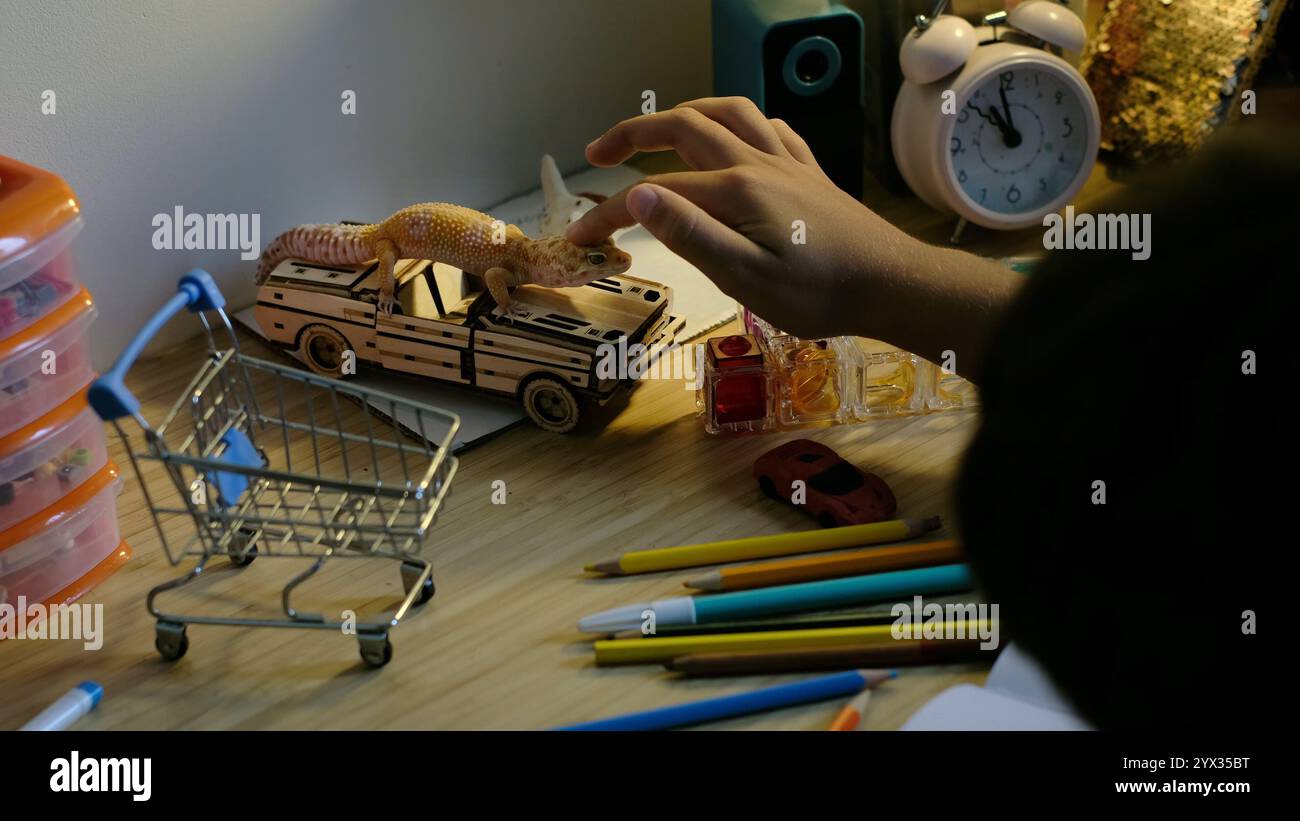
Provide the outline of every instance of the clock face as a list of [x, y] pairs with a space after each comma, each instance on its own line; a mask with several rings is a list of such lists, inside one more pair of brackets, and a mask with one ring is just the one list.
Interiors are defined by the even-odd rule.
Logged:
[[1088, 147], [1087, 104], [1073, 85], [1057, 72], [1037, 64], [1015, 66], [989, 75], [976, 86], [957, 113], [949, 143], [952, 174], [959, 188], [976, 204], [996, 213], [1014, 215], [1045, 209], [1069, 187], [1083, 168]]

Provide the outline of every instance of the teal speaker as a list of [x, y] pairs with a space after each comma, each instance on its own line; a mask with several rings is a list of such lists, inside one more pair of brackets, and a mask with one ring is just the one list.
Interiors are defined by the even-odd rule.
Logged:
[[719, 96], [743, 96], [752, 100], [769, 117], [785, 120], [808, 144], [824, 171], [840, 188], [860, 199], [863, 192], [866, 84], [864, 73], [864, 32], [861, 18], [845, 6], [822, 0], [713, 0], [712, 38], [715, 94]]

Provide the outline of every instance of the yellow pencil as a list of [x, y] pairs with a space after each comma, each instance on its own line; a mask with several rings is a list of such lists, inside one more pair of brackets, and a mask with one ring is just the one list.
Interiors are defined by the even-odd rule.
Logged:
[[939, 516], [925, 519], [901, 519], [874, 523], [729, 540], [701, 544], [632, 551], [617, 558], [585, 566], [587, 571], [618, 575], [634, 574], [721, 563], [807, 553], [840, 548], [905, 540], [939, 528], [942, 524]]
[[[601, 640], [594, 642], [596, 664], [601, 666], [660, 663], [691, 653], [789, 650], [799, 650], [826, 647], [885, 645], [897, 641], [908, 641], [921, 639], [894, 639], [892, 632], [894, 624], [883, 624], [854, 627], [680, 636], [655, 638]], [[942, 634], [959, 637], [976, 636], [989, 627], [988, 620], [973, 620], [956, 624], [934, 625], [933, 630], [943, 630]]]

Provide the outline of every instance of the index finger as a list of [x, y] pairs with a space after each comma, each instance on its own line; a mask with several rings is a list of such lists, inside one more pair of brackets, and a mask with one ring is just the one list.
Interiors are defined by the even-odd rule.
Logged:
[[637, 153], [673, 150], [691, 167], [697, 170], [714, 170], [734, 165], [757, 150], [745, 143], [727, 128], [694, 108], [683, 107], [636, 117], [620, 122], [586, 147], [587, 160], [597, 166], [618, 165]]

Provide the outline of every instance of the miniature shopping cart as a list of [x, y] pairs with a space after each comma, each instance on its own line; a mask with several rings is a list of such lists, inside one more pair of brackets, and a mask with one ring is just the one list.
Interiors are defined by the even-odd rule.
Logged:
[[[242, 355], [220, 292], [207, 272], [196, 269], [182, 277], [177, 293], [133, 339], [110, 370], [92, 384], [88, 399], [99, 415], [114, 425], [128, 452], [170, 563], [198, 558], [187, 574], [150, 590], [147, 607], [156, 619], [156, 647], [165, 659], [178, 660], [187, 650], [186, 624], [316, 628], [357, 635], [365, 663], [381, 667], [393, 656], [388, 634], [412, 608], [427, 602], [434, 593], [431, 563], [420, 555], [457, 466], [449, 450], [460, 421], [454, 414], [405, 399]], [[261, 557], [295, 557], [309, 565], [280, 591], [280, 610], [265, 618], [181, 615], [159, 610], [158, 595], [184, 586], [204, 575], [212, 558], [221, 556], [238, 569]], [[182, 394], [155, 428], [145, 418], [123, 379], [147, 343], [182, 308], [198, 315], [207, 334], [209, 354]], [[382, 615], [355, 625], [342, 609], [338, 619], [297, 610], [290, 601], [295, 590], [333, 558], [376, 558], [399, 563], [405, 597]], [[230, 348], [220, 349], [208, 314], [215, 314], [230, 340]], [[129, 415], [139, 424], [142, 441], [131, 439], [121, 421]]]

